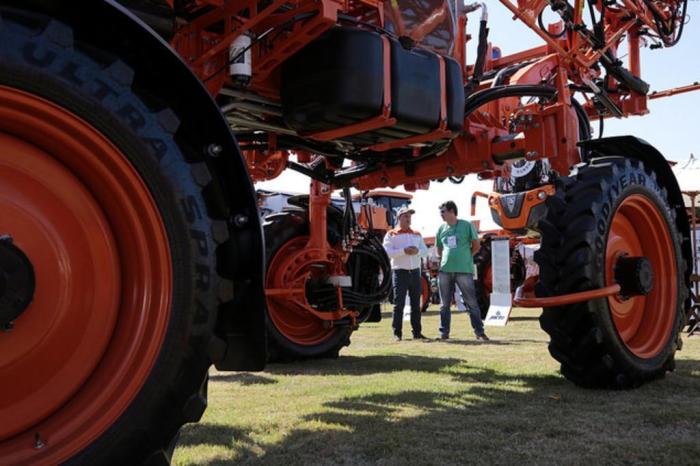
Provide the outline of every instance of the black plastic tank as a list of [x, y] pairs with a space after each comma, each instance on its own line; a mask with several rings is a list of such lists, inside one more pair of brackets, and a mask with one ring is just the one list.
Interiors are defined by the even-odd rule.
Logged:
[[[283, 64], [282, 71], [281, 96], [284, 120], [288, 126], [301, 133], [310, 133], [335, 129], [380, 115], [384, 99], [383, 93], [384, 71], [382, 38], [378, 33], [355, 28], [334, 27]], [[430, 132], [439, 126], [441, 98], [438, 55], [430, 51], [418, 48], [406, 51], [397, 40], [391, 39], [391, 68], [392, 116], [398, 120], [395, 126], [343, 138], [343, 140], [361, 145], [369, 145], [388, 142]], [[462, 130], [464, 115], [464, 92], [460, 67], [452, 58], [445, 58], [446, 70], [448, 128], [454, 131]]]
[[284, 63], [282, 71], [281, 96], [284, 120], [288, 126], [300, 132], [315, 132], [337, 128], [364, 120], [380, 114], [383, 101], [383, 43], [378, 33], [357, 29], [334, 27]]

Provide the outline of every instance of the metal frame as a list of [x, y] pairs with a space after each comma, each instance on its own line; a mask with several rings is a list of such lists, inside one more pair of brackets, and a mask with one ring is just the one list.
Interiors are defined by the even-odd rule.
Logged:
[[[487, 54], [484, 68], [485, 72], [502, 70], [511, 65], [521, 66], [508, 80], [508, 86], [546, 84], [556, 89], [555, 99], [521, 106], [519, 97], [500, 98], [488, 102], [466, 116], [463, 132], [455, 137], [446, 129], [445, 58], [440, 58], [441, 104], [441, 122], [439, 127], [423, 135], [363, 148], [360, 153], [376, 154], [389, 160], [400, 151], [412, 150], [419, 157], [420, 145], [440, 140], [452, 140], [446, 150], [433, 156], [395, 164], [387, 163], [353, 175], [345, 175], [345, 182], [362, 191], [387, 186], [426, 187], [431, 180], [474, 173], [490, 177], [499, 175], [502, 161], [516, 156], [530, 160], [548, 159], [553, 170], [564, 176], [581, 160], [578, 120], [570, 98], [575, 90], [586, 90], [594, 96], [582, 105], [588, 115], [598, 118], [647, 114], [647, 100], [700, 89], [699, 84], [648, 95], [634, 90], [636, 84], [644, 85], [640, 78], [640, 35], [645, 34], [660, 35], [655, 18], [662, 17], [671, 22], [670, 13], [681, 0], [651, 3], [643, 0], [620, 0], [622, 6], [595, 6], [603, 27], [601, 43], [586, 26], [583, 16], [586, 0], [575, 0], [568, 23], [553, 24], [546, 30], [540, 28], [537, 19], [550, 4], [548, 0], [499, 0], [502, 5], [540, 37], [544, 45], [496, 59]], [[227, 65], [229, 43], [245, 32], [261, 39], [253, 45], [253, 71], [249, 91], [275, 102], [279, 100], [280, 66], [284, 60], [345, 18], [372, 22], [381, 27], [387, 14], [396, 16], [396, 12], [386, 10], [384, 2], [376, 0], [278, 0], [259, 10], [256, 0], [194, 0], [183, 13], [195, 15], [195, 19], [178, 30], [171, 43], [215, 96], [227, 85], [227, 74], [220, 71]], [[324, 203], [334, 186], [327, 185], [328, 194], [319, 190], [324, 184], [314, 180], [311, 191], [309, 252], [304, 260], [325, 262], [331, 257], [337, 262], [334, 268], [340, 271], [350, 246], [330, 248], [325, 238], [326, 220]], [[324, 143], [397, 124], [391, 116], [391, 90], [388, 37], [384, 36], [384, 102], [380, 114], [368, 120], [327, 131], [296, 135], [302, 139]], [[291, 134], [268, 126], [269, 147], [244, 153], [251, 166], [253, 176], [268, 179], [281, 173], [289, 155], [276, 146], [276, 137]], [[463, 68], [464, 83], [474, 69], [466, 66], [467, 12], [459, 12], [456, 22], [459, 28], [451, 55]], [[615, 294], [618, 290], [608, 288], [542, 301], [521, 295], [516, 299], [523, 305], [558, 305]], [[623, 37], [627, 38], [629, 62], [627, 70], [612, 64], [618, 72], [606, 77], [602, 88], [594, 83], [603, 76], [597, 62], [618, 56]], [[621, 155], [659, 158], [641, 142]], [[526, 227], [527, 214], [503, 225], [514, 230]], [[324, 183], [331, 183], [338, 168], [325, 163]], [[525, 211], [544, 200], [535, 191]], [[477, 90], [491, 88], [495, 78], [482, 80]], [[548, 196], [553, 193], [553, 186], [538, 187]], [[433, 23], [420, 25], [422, 35], [433, 27]], [[305, 149], [301, 158], [308, 161], [313, 157]], [[613, 141], [628, 149], [630, 141]], [[491, 196], [490, 205], [498, 204], [497, 196]], [[268, 39], [267, 34], [276, 28], [281, 28]], [[508, 136], [515, 132], [523, 136], [515, 139]]]

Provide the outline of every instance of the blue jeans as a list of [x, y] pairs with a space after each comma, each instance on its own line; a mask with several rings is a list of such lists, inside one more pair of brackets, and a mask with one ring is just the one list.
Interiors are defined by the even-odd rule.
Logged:
[[408, 291], [410, 299], [411, 309], [411, 324], [414, 337], [420, 335], [422, 330], [421, 326], [420, 301], [422, 288], [420, 272], [420, 269], [409, 270], [399, 269], [394, 269], [392, 272], [394, 299], [393, 319], [392, 324], [394, 335], [398, 336], [402, 336], [402, 331], [403, 317], [406, 295]]
[[451, 314], [450, 307], [455, 291], [455, 284], [459, 289], [469, 313], [472, 327], [476, 335], [480, 336], [484, 335], [484, 328], [478, 303], [476, 297], [473, 276], [473, 274], [462, 273], [440, 272], [438, 277], [439, 281], [439, 289], [441, 302], [440, 315], [441, 325], [439, 329], [441, 336], [447, 337], [450, 333]]

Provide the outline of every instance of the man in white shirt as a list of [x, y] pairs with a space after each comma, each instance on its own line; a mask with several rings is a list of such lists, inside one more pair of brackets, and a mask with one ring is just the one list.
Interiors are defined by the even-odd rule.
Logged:
[[422, 288], [421, 277], [421, 257], [427, 257], [428, 251], [420, 233], [411, 229], [411, 217], [416, 211], [403, 206], [397, 213], [398, 227], [388, 232], [385, 236], [383, 245], [392, 262], [392, 275], [394, 291], [393, 327], [394, 339], [399, 342], [402, 338], [403, 313], [407, 291], [409, 295], [411, 307], [411, 323], [414, 339], [428, 339], [422, 334], [420, 308], [420, 301]]

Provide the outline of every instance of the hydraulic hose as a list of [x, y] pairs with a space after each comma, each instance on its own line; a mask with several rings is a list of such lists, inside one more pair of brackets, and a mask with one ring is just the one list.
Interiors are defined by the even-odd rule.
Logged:
[[482, 16], [480, 21], [479, 38], [477, 49], [477, 57], [471, 79], [465, 89], [466, 94], [470, 94], [473, 90], [477, 88], [483, 77], [487, 53], [488, 51], [488, 37], [489, 33], [488, 22], [488, 10], [486, 4], [482, 2], [481, 6], [482, 12]]
[[506, 86], [499, 86], [482, 90], [475, 93], [469, 96], [465, 99], [465, 117], [469, 115], [485, 104], [499, 99], [511, 97], [524, 97], [528, 96], [533, 97], [554, 98], [557, 94], [556, 88], [550, 86], [538, 85], [508, 85]]

